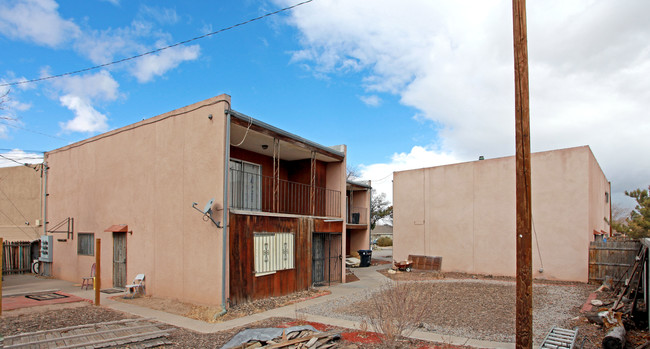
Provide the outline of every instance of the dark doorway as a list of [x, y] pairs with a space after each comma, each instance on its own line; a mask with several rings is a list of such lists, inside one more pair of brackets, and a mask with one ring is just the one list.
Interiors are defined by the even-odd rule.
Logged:
[[328, 233], [314, 232], [312, 242], [312, 284], [316, 286], [320, 286], [334, 282], [341, 282], [342, 270], [342, 237], [341, 233]]
[[123, 288], [127, 284], [126, 277], [126, 250], [127, 252], [126, 243], [126, 233], [120, 232], [113, 232], [113, 287]]

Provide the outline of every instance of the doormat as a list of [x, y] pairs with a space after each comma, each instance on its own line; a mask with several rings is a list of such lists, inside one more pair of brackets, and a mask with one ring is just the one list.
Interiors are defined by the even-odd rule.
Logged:
[[45, 301], [57, 299], [67, 298], [70, 296], [56, 293], [45, 293], [47, 294], [30, 295], [26, 295], [25, 298], [34, 299], [32, 300], [41, 301]]
[[104, 289], [100, 290], [100, 292], [109, 294], [122, 293], [126, 291], [124, 290], [112, 288], [108, 289]]

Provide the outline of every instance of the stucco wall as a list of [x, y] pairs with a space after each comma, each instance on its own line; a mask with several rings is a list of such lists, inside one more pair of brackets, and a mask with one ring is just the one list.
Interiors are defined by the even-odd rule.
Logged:
[[0, 236], [6, 241], [32, 241], [40, 238], [42, 234], [42, 227], [36, 224], [36, 220], [42, 220], [41, 211], [42, 196], [41, 191], [42, 165], [32, 165], [32, 167], [19, 166], [0, 168], [0, 210], [3, 214], [0, 215]]
[[[514, 276], [516, 263], [515, 219], [515, 157], [509, 157], [400, 172], [394, 173], [394, 255], [397, 260], [406, 259], [410, 253], [443, 257], [442, 269], [448, 271]], [[533, 259], [534, 277], [550, 279], [588, 281], [588, 243], [593, 239], [591, 225], [596, 224], [595, 211], [602, 222], [604, 195], [602, 186], [608, 183], [587, 146], [532, 154], [531, 161], [532, 175], [532, 201], [534, 232], [533, 239]]]
[[[343, 222], [342, 231], [346, 231], [346, 227], [345, 217], [347, 217], [346, 204], [346, 173], [347, 147], [344, 145], [339, 145], [331, 147], [341, 152], [345, 155], [343, 160], [340, 162], [327, 163], [326, 174], [326, 188], [329, 189], [338, 191], [341, 193], [337, 204], [340, 205], [340, 218]], [[346, 234], [342, 234], [342, 251], [346, 251], [347, 242], [346, 238]], [[346, 272], [344, 266], [341, 271], [342, 277], [341, 279], [344, 284], [346, 278]], [[326, 201], [327, 206], [335, 203], [330, 201], [329, 197]]]
[[77, 255], [77, 232], [91, 232], [102, 241], [102, 285], [109, 288], [112, 284], [113, 234], [104, 230], [114, 224], [126, 224], [133, 233], [127, 235], [127, 279], [129, 283], [137, 273], [146, 273], [147, 293], [161, 297], [177, 298], [199, 303], [216, 305], [221, 303], [221, 283], [222, 229], [216, 228], [212, 222], [203, 220], [202, 215], [191, 207], [195, 201], [201, 210], [210, 198], [216, 199], [213, 208], [215, 220], [222, 220], [225, 131], [225, 108], [229, 105], [230, 96], [221, 95], [51, 152], [45, 155], [49, 167], [48, 180], [48, 220], [52, 225], [67, 217], [75, 218], [75, 239], [63, 242], [55, 241], [54, 252], [53, 276], [73, 282], [88, 274], [95, 257]]

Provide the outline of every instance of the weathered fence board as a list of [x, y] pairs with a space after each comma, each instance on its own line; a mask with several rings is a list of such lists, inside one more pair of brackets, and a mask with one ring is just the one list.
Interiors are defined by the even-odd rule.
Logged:
[[3, 242], [2, 274], [6, 274], [31, 273], [31, 243], [28, 241], [16, 241], [12, 242]]
[[624, 277], [628, 277], [632, 271], [630, 266], [634, 264], [635, 258], [640, 248], [640, 243], [635, 240], [611, 240], [606, 242], [600, 241], [595, 241], [590, 243], [589, 254], [589, 283], [601, 283], [607, 275], [615, 281]]

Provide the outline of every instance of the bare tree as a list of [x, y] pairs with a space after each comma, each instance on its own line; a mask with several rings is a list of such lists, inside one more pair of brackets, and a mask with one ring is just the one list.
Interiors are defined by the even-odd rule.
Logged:
[[353, 180], [361, 178], [358, 167], [350, 165], [347, 165], [346, 172], [346, 180]]
[[[0, 94], [0, 110], [6, 110], [8, 109], [9, 95], [11, 91], [12, 90], [8, 89], [7, 90]], [[7, 120], [15, 120], [15, 119], [5, 115], [0, 115], [0, 119]]]

